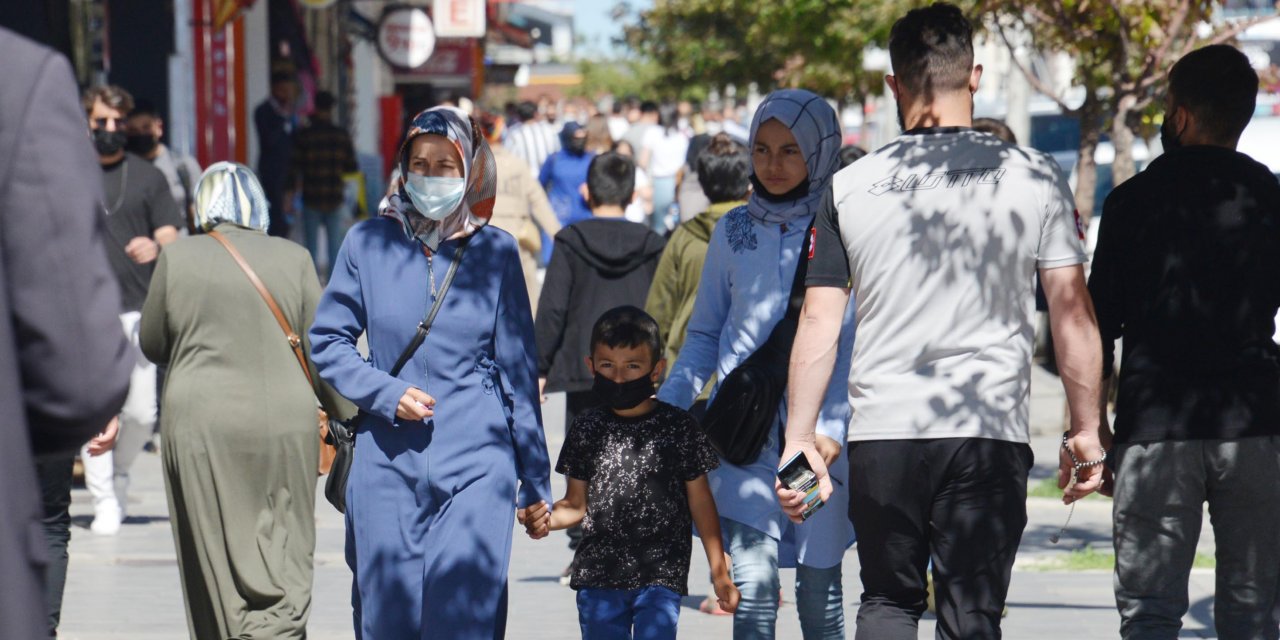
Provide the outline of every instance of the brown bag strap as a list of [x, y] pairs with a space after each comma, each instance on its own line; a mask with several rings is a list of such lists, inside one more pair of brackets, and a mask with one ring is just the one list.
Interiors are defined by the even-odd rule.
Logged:
[[207, 234], [219, 242], [228, 252], [250, 281], [267, 304], [286, 337], [289, 344], [310, 384], [314, 390], [314, 383], [302, 347], [302, 340], [292, 329], [273, 297], [258, 276], [239, 252], [222, 234], [215, 230], [210, 230]]

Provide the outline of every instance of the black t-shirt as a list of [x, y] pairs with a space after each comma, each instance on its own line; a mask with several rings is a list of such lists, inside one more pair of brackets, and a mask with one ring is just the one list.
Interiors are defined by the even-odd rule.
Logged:
[[181, 230], [186, 224], [179, 209], [170, 192], [168, 182], [162, 173], [147, 161], [131, 154], [125, 154], [125, 160], [112, 166], [103, 167], [103, 181], [105, 196], [107, 250], [110, 263], [119, 282], [121, 292], [122, 312], [141, 310], [145, 300], [155, 262], [140, 265], [133, 262], [125, 252], [125, 248], [134, 237], [153, 237], [154, 231], [169, 225]]
[[1219, 147], [1195, 146], [1167, 152], [1140, 174], [1116, 188], [1105, 202], [1089, 285], [1104, 343], [1104, 370], [1111, 371], [1115, 339], [1125, 339], [1114, 427], [1117, 443], [1280, 435], [1280, 350], [1272, 340], [1275, 315], [1280, 304], [1280, 183], [1266, 167], [1235, 151]]
[[651, 413], [637, 418], [621, 418], [606, 408], [591, 409], [580, 414], [571, 425], [556, 468], [558, 473], [588, 482], [587, 510], [583, 523], [583, 538], [576, 552], [576, 568], [571, 578], [571, 587], [626, 590], [661, 585], [685, 596], [692, 544], [692, 522], [685, 485], [719, 466], [718, 457], [690, 414], [660, 401]]

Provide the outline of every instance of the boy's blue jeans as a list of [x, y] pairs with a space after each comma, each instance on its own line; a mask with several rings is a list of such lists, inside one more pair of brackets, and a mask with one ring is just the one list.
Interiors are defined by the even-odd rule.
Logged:
[[625, 590], [597, 589], [585, 588], [578, 591], [577, 602], [583, 640], [675, 640], [681, 596], [669, 588], [658, 586], [648, 586], [639, 589]]

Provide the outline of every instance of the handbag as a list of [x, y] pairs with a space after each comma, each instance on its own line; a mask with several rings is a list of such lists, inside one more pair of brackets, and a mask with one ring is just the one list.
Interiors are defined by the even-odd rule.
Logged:
[[[354, 451], [356, 428], [366, 413], [361, 409], [349, 424], [335, 424], [329, 431], [336, 449], [336, 455], [331, 473], [326, 481], [324, 490], [325, 498], [341, 513], [345, 513], [346, 506], [345, 497]], [[467, 246], [465, 240], [459, 247], [450, 266], [434, 301], [424, 320], [419, 323], [413, 338], [400, 355], [388, 374], [395, 379], [428, 335], [445, 296], [450, 287]]]
[[[316, 392], [316, 387], [302, 347], [302, 339], [291, 327], [268, 289], [234, 246], [219, 232], [212, 230], [207, 234], [221, 244], [229, 253], [264, 300], [283, 332], [311, 388]], [[335, 421], [331, 421], [324, 408], [317, 408], [317, 421], [320, 444], [318, 466], [319, 474], [323, 475], [329, 472], [337, 453], [335, 449], [329, 442], [329, 433]]]
[[787, 309], [764, 343], [726, 376], [720, 385], [701, 422], [701, 427], [713, 448], [729, 463], [738, 466], [751, 464], [758, 458], [774, 425], [786, 389], [791, 348], [794, 342], [805, 292], [804, 282], [814, 229], [811, 225], [805, 236], [792, 285]]

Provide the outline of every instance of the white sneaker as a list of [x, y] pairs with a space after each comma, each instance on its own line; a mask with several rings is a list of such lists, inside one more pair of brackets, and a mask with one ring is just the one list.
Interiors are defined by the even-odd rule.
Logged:
[[105, 509], [97, 511], [90, 527], [91, 532], [97, 535], [108, 536], [113, 536], [118, 534], [123, 520], [123, 516], [118, 509]]

